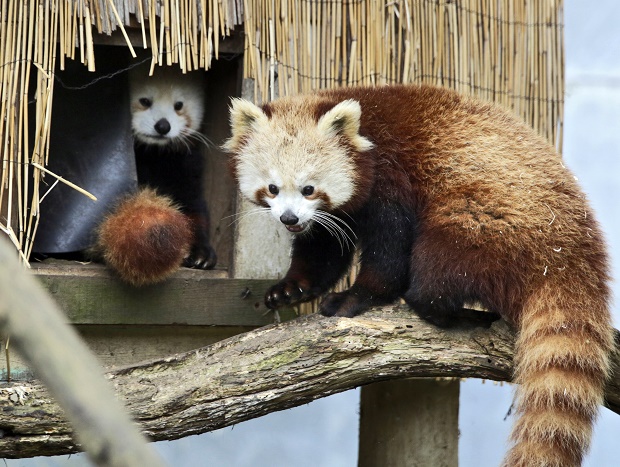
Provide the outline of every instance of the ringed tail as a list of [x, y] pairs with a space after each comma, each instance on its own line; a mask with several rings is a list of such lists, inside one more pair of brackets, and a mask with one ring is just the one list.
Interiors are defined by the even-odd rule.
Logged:
[[579, 467], [589, 447], [593, 426], [599, 406], [603, 404], [605, 383], [610, 371], [610, 355], [614, 340], [608, 309], [607, 290], [595, 288], [584, 281], [580, 287], [574, 287], [575, 281], [545, 284], [531, 295], [525, 303], [520, 321], [520, 332], [517, 339], [515, 357], [515, 382], [519, 384], [516, 391], [516, 413], [520, 416], [513, 428], [511, 439], [514, 444], [504, 460], [503, 467]]

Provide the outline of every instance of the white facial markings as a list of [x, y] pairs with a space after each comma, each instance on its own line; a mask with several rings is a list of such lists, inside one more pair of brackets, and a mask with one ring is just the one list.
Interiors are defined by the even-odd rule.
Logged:
[[266, 199], [267, 204], [270, 206], [272, 215], [279, 220], [282, 215], [288, 212], [291, 213], [299, 219], [297, 224], [303, 224], [308, 222], [312, 219], [317, 208], [317, 204], [316, 200], [308, 200], [302, 196], [300, 192], [281, 192], [273, 198]]
[[[325, 215], [325, 209], [333, 210], [350, 200], [355, 191], [355, 165], [349, 153], [351, 147], [361, 151], [369, 150], [374, 145], [358, 133], [361, 110], [357, 101], [346, 101], [337, 105], [317, 122], [312, 114], [312, 97], [306, 97], [311, 102], [291, 100], [279, 105], [274, 103], [271, 118], [258, 107], [246, 101], [233, 101], [231, 112], [232, 136], [223, 146], [235, 154], [237, 176], [241, 192], [249, 199], [269, 204], [273, 217], [278, 219], [287, 211], [295, 215], [301, 224]], [[269, 185], [275, 185], [278, 189], [277, 194], [269, 194]], [[307, 197], [302, 194], [304, 187], [312, 187]], [[349, 141], [350, 145], [342, 145], [343, 138]], [[324, 201], [329, 199], [329, 207]]]
[[243, 138], [255, 132], [266, 131], [269, 127], [269, 120], [261, 108], [246, 100], [238, 98], [231, 99], [230, 116], [230, 122], [232, 130], [232, 136], [224, 143], [223, 148], [230, 152], [235, 152], [242, 143]]
[[317, 126], [320, 131], [326, 134], [334, 136], [338, 134], [344, 135], [355, 148], [360, 152], [367, 151], [375, 146], [372, 142], [359, 134], [361, 115], [361, 107], [358, 101], [352, 99], [348, 99], [337, 104], [319, 119]]
[[204, 112], [204, 92], [199, 81], [187, 75], [183, 75], [172, 70], [167, 70], [160, 74], [156, 73], [154, 77], [147, 77], [143, 74], [138, 75], [137, 72], [131, 75], [130, 86], [130, 93], [132, 116], [132, 126], [135, 137], [140, 141], [149, 144], [165, 145], [173, 141], [184, 139], [199, 131]]

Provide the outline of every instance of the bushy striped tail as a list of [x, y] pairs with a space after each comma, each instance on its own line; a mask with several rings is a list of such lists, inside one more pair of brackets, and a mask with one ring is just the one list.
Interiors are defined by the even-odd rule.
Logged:
[[179, 268], [183, 260], [189, 253], [193, 236], [190, 219], [178, 209], [168, 197], [159, 195], [151, 188], [145, 188], [123, 200], [118, 206], [100, 225], [95, 252], [102, 256], [107, 265], [117, 272], [121, 279], [134, 286], [139, 286], [157, 283], [162, 281]]
[[514, 425], [511, 438], [514, 444], [502, 464], [507, 467], [567, 467], [580, 466], [583, 458], [589, 447], [593, 424], [603, 400], [605, 382], [610, 371], [610, 353], [613, 346], [613, 330], [610, 323], [607, 291], [588, 289], [578, 286], [568, 291], [568, 284], [546, 283], [541, 289], [534, 293], [526, 303], [522, 312], [515, 356], [515, 382], [519, 383], [516, 395], [516, 411], [519, 418]]

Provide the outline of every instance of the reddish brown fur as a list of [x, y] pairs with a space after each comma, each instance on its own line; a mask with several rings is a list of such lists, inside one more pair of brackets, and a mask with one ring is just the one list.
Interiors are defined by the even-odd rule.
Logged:
[[[468, 299], [480, 301], [519, 329], [514, 380], [520, 384], [517, 393], [519, 419], [512, 434], [515, 445], [505, 459], [506, 466], [579, 466], [588, 447], [592, 426], [609, 369], [612, 334], [608, 305], [609, 298], [607, 258], [602, 235], [582, 192], [554, 149], [523, 122], [500, 107], [458, 95], [451, 91], [432, 87], [394, 86], [378, 88], [349, 88], [278, 100], [263, 107], [269, 117], [278, 113], [307, 114], [313, 122], [338, 103], [350, 98], [359, 101], [362, 109], [360, 134], [376, 145], [370, 151], [350, 154], [356, 165], [356, 193], [340, 210], [375, 229], [372, 217], [354, 217], [367, 205], [399, 206], [415, 217], [407, 291], [395, 291], [411, 303], [429, 303], [446, 297], [458, 306]], [[292, 267], [283, 281], [272, 289], [271, 303], [278, 307], [281, 294], [302, 292], [302, 301], [318, 295], [310, 289], [320, 283], [320, 276], [308, 270], [316, 265], [308, 246], [299, 241], [299, 254], [294, 251]], [[364, 267], [362, 254], [362, 269], [353, 287], [379, 295], [391, 285], [370, 266]], [[347, 294], [330, 294], [321, 306], [333, 310], [326, 314], [350, 316], [362, 308], [347, 308], [355, 296]], [[240, 153], [247, 140], [240, 137]]]
[[[516, 444], [504, 462], [511, 466], [579, 466], [589, 441], [597, 405], [602, 403], [603, 385], [609, 369], [608, 354], [612, 346], [608, 306], [607, 263], [602, 236], [584, 196], [554, 150], [533, 131], [497, 106], [483, 104], [430, 88], [385, 88], [385, 92], [364, 94], [363, 90], [352, 93], [366, 109], [389, 109], [389, 113], [363, 112], [361, 134], [370, 137], [380, 150], [383, 169], [376, 173], [378, 180], [400, 203], [409, 204], [420, 219], [421, 230], [412, 252], [413, 275], [422, 296], [435, 297], [459, 288], [481, 301], [521, 329], [517, 347], [515, 381], [521, 384], [518, 394], [519, 419], [512, 435]], [[475, 158], [467, 155], [470, 146], [480, 146]], [[339, 100], [350, 95], [346, 92], [330, 94]], [[504, 138], [484, 137], [497, 134], [498, 126]], [[361, 177], [371, 172], [360, 166]], [[414, 98], [402, 97], [405, 90]]]
[[132, 285], [139, 286], [160, 282], [180, 266], [184, 258], [188, 255], [192, 240], [192, 231], [191, 220], [179, 211], [167, 197], [157, 195], [156, 191], [149, 189], [145, 189], [124, 200], [111, 215], [106, 218], [99, 228], [98, 249], [103, 252], [106, 263], [116, 271], [121, 278]]

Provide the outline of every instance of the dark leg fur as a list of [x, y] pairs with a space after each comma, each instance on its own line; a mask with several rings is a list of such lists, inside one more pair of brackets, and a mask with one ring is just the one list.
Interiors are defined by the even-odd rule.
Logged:
[[341, 292], [328, 294], [323, 300], [320, 305], [320, 313], [325, 316], [349, 317], [353, 317], [359, 314], [373, 306], [378, 306], [388, 304], [394, 301], [398, 295], [387, 294], [383, 295], [376, 294], [371, 296], [368, 290], [362, 287], [353, 287], [348, 290]]
[[185, 267], [199, 269], [211, 269], [216, 265], [217, 259], [215, 251], [211, 246], [209, 240], [209, 223], [208, 212], [206, 207], [206, 203], [202, 203], [205, 204], [203, 211], [192, 213], [188, 213], [188, 216], [191, 220], [194, 237], [189, 256], [185, 258], [182, 265]]
[[314, 225], [311, 232], [296, 236], [293, 243], [292, 263], [284, 279], [266, 291], [265, 300], [266, 306], [273, 309], [311, 300], [319, 296], [333, 286], [349, 267], [353, 254], [353, 249], [342, 249], [337, 240], [323, 227], [319, 225]]
[[410, 299], [406, 294], [405, 299], [407, 303], [418, 316], [428, 322], [436, 326], [443, 328], [447, 328], [466, 325], [488, 327], [495, 321], [500, 319], [500, 314], [493, 312], [488, 312], [479, 310], [464, 308], [447, 299], [437, 299], [430, 302], [423, 302]]
[[414, 235], [414, 217], [400, 206], [394, 205], [386, 205], [378, 200], [370, 203], [356, 220], [359, 226], [359, 236], [361, 245], [361, 258], [360, 269], [354, 285], [348, 290], [338, 293], [329, 294], [320, 305], [321, 315], [330, 316], [354, 317], [372, 306], [384, 305], [392, 302], [404, 293], [409, 282], [409, 258]]
[[194, 237], [189, 256], [183, 260], [183, 266], [200, 269], [212, 269], [218, 260], [209, 240], [209, 214], [204, 196], [203, 175], [204, 164], [203, 157], [198, 148], [189, 149], [185, 147], [159, 147], [140, 144], [135, 144], [135, 151], [139, 185], [147, 185], [157, 190], [159, 194], [167, 195], [179, 206], [180, 210], [190, 218], [192, 222]]

